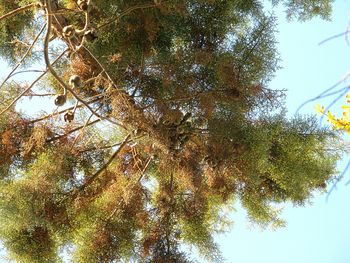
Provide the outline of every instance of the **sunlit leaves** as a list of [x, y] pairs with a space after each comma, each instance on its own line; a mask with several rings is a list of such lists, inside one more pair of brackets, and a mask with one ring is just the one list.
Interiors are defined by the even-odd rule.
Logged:
[[[265, 226], [282, 226], [283, 222], [278, 216], [277, 205], [289, 201], [299, 206], [307, 201], [315, 190], [323, 189], [332, 178], [337, 152], [330, 149], [329, 142], [335, 134], [319, 127], [313, 118], [287, 120], [283, 113], [283, 91], [270, 90], [266, 85], [278, 67], [278, 57], [274, 32], [276, 20], [273, 16], [264, 14], [261, 1], [206, 0], [146, 1], [142, 0], [122, 1], [93, 0], [88, 13], [78, 8], [76, 1], [67, 0], [41, 7], [33, 18], [31, 10], [4, 22], [3, 41], [21, 40], [25, 45], [41, 22], [43, 13], [52, 20], [49, 50], [44, 49], [48, 58], [58, 50], [69, 48], [68, 56], [60, 59], [54, 66], [57, 76], [50, 74], [29, 96], [37, 95], [45, 114], [25, 117], [16, 112], [15, 99], [28, 85], [6, 85], [6, 92], [2, 92], [4, 113], [0, 117], [0, 235], [12, 257], [21, 262], [58, 262], [57, 254], [60, 248], [72, 246], [72, 262], [147, 262], [151, 263], [190, 262], [191, 257], [182, 251], [182, 244], [197, 246], [201, 255], [212, 261], [222, 261], [212, 235], [227, 230], [230, 224], [226, 213], [236, 200], [241, 201], [251, 220]], [[84, 85], [69, 90], [67, 103], [50, 112], [45, 97], [63, 94], [62, 84], [76, 74]], [[62, 33], [62, 27], [73, 25], [78, 29], [98, 29], [97, 39], [93, 42], [85, 43], [82, 32], [71, 38]], [[32, 1], [0, 1], [0, 13]], [[5, 58], [19, 59], [21, 55], [5, 45], [0, 51]], [[64, 122], [64, 115], [75, 110], [74, 122]], [[299, 13], [311, 5], [299, 3], [295, 12]], [[75, 96], [80, 97], [76, 106], [70, 105]], [[91, 109], [99, 113], [98, 119], [91, 113]], [[42, 51], [40, 40], [35, 46]], [[311, 10], [310, 16], [320, 12]], [[10, 25], [15, 19], [21, 23]], [[33, 25], [34, 32], [26, 28]], [[338, 120], [330, 113], [332, 121]]]
[[[315, 109], [318, 113], [323, 115], [326, 116], [328, 121], [334, 129], [341, 130], [342, 130], [350, 134], [350, 115], [349, 117], [350, 111], [350, 106], [348, 104], [340, 106], [343, 109], [341, 117], [337, 118], [329, 109], [326, 113], [324, 106], [316, 105]], [[348, 100], [347, 99], [347, 103], [350, 103], [350, 94], [345, 95]]]

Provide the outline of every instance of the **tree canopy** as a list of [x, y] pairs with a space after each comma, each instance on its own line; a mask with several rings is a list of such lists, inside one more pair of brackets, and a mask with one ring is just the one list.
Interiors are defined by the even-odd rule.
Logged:
[[[315, 117], [305, 116], [286, 118], [283, 102], [284, 90], [270, 90], [267, 85], [278, 68], [279, 57], [276, 48], [275, 32], [276, 18], [263, 7], [263, 1], [251, 0], [90, 0], [0, 0], [0, 56], [14, 68], [0, 85], [0, 237], [11, 258], [20, 262], [60, 262], [60, 250], [69, 248], [73, 262], [191, 262], [192, 258], [183, 245], [195, 246], [202, 256], [213, 262], [223, 260], [212, 236], [226, 229], [229, 222], [224, 212], [237, 201], [247, 210], [250, 220], [262, 225], [282, 226], [284, 222], [278, 216], [278, 204], [288, 202], [301, 206], [310, 199], [315, 191], [323, 191], [334, 177], [338, 150], [330, 144], [335, 138], [334, 132], [319, 126]], [[330, 18], [331, 0], [293, 1], [272, 0], [272, 4], [284, 3], [289, 19], [307, 20], [314, 16]], [[30, 107], [38, 100], [44, 112], [29, 115], [23, 110]], [[35, 78], [30, 81], [18, 81], [18, 76], [29, 73]]]

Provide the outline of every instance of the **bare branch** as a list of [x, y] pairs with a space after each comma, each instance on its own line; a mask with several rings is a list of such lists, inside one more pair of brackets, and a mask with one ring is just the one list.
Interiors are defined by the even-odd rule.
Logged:
[[140, 176], [138, 180], [138, 182], [140, 182], [145, 174], [151, 162], [154, 158], [153, 154], [152, 156], [151, 156], [147, 159], [146, 163], [143, 168]]
[[[120, 145], [121, 143], [119, 142], [117, 143], [115, 143], [111, 145], [107, 145], [98, 147], [97, 146], [89, 148], [79, 151], [79, 153], [83, 153], [96, 150], [100, 150], [109, 149]], [[129, 142], [132, 140], [127, 141]]]
[[[93, 116], [93, 115], [92, 113], [86, 121], [83, 127], [82, 126], [82, 130], [80, 131], [83, 131], [79, 133], [78, 136], [76, 136], [71, 146], [71, 148], [72, 150], [74, 146], [78, 139], [81, 135], [85, 128], [86, 127], [88, 126], [90, 120]], [[75, 105], [74, 111], [75, 111], [78, 105]], [[97, 109], [98, 111], [102, 106], [102, 105]]]

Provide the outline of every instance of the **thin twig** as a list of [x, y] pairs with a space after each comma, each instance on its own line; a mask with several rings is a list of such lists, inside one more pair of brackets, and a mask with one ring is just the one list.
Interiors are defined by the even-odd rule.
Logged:
[[25, 11], [29, 9], [38, 5], [37, 3], [32, 3], [27, 5], [14, 10], [0, 17], [0, 21], [4, 19], [8, 18], [17, 14], [23, 11]]
[[17, 69], [23, 62], [30, 52], [34, 46], [35, 44], [38, 40], [40, 36], [44, 30], [45, 28], [45, 24], [44, 24], [37, 35], [36, 36], [32, 43], [27, 50], [21, 59], [11, 71], [7, 76], [2, 83], [1, 82], [0, 89], [1, 89], [5, 83], [6, 83], [8, 79], [12, 77], [13, 74]]
[[[86, 121], [83, 127], [82, 128], [81, 132], [77, 135], [72, 143], [71, 147], [69, 148], [72, 150], [79, 137], [81, 136], [82, 132], [88, 125], [90, 120], [93, 116], [93, 115], [92, 113]], [[102, 106], [102, 105], [97, 109], [98, 111]], [[74, 111], [75, 113], [76, 108], [75, 106]]]
[[95, 180], [103, 171], [107, 169], [107, 168], [121, 151], [128, 142], [131, 136], [129, 133], [120, 144], [119, 148], [118, 148], [105, 164], [96, 172], [90, 177], [87, 180], [83, 185], [78, 188], [78, 191], [82, 191], [83, 190]]
[[[74, 109], [74, 106], [73, 106], [71, 107], [70, 107], [66, 109], [59, 111], [58, 112], [54, 114], [50, 114], [33, 120], [29, 122], [31, 124], [42, 121], [46, 119], [50, 118], [56, 115], [58, 115], [67, 111], [70, 110]], [[103, 98], [97, 98], [92, 100], [87, 102], [87, 103], [92, 104], [90, 103], [94, 103], [102, 99]], [[83, 105], [78, 105], [77, 108], [79, 108], [83, 107]]]
[[[107, 145], [99, 147], [95, 147], [97, 146], [89, 148], [79, 151], [79, 153], [83, 153], [96, 150], [100, 150], [109, 149], [120, 145], [121, 143], [119, 142], [111, 145]], [[129, 141], [130, 143], [130, 140]]]
[[141, 61], [140, 70], [137, 83], [133, 92], [131, 96], [134, 97], [139, 88], [142, 81], [143, 73], [144, 75], [145, 61], [145, 57], [143, 52], [142, 54]]
[[[45, 70], [32, 84], [16, 97], [5, 109], [0, 112], [0, 116], [10, 109], [13, 105], [31, 89], [48, 71], [49, 70]], [[59, 61], [59, 59], [68, 51], [66, 50], [65, 50], [56, 58], [52, 64], [53, 65]]]
[[345, 35], [350, 32], [349, 30], [345, 30], [347, 31], [337, 34], [325, 39], [318, 44], [319, 45], [325, 44], [324, 43], [337, 38]]
[[12, 74], [12, 77], [19, 74], [32, 73], [42, 73], [46, 71], [42, 70], [39, 70], [31, 69], [29, 70], [24, 70], [16, 72]]
[[115, 17], [98, 27], [98, 29], [100, 29], [118, 21], [119, 20], [124, 16], [136, 10], [140, 9], [144, 9], [149, 8], [156, 7], [157, 5], [153, 3], [154, 4], [147, 4], [135, 6], [129, 8], [124, 11], [119, 15], [116, 17]]
[[329, 88], [322, 92], [318, 95], [317, 96], [302, 103], [297, 109], [295, 113], [296, 114], [298, 114], [301, 108], [302, 108], [307, 104], [322, 98], [325, 96], [327, 96], [328, 91], [329, 92], [338, 86], [342, 83], [343, 83], [343, 80], [339, 81], [333, 85]]
[[46, 143], [49, 143], [60, 139], [68, 136], [68, 135], [73, 133], [88, 126], [90, 126], [100, 121], [101, 121], [101, 119], [97, 119], [93, 121], [88, 123], [81, 126], [79, 126], [69, 131], [64, 134], [57, 136], [54, 137], [46, 140]]
[[142, 170], [141, 174], [138, 180], [138, 182], [140, 182], [145, 174], [151, 162], [154, 158], [153, 154], [152, 156], [149, 157], [143, 169]]
[[[327, 203], [332, 192], [336, 189], [337, 185], [338, 182], [343, 178], [345, 174], [348, 170], [350, 167], [350, 160], [349, 160], [345, 168], [341, 174], [338, 178], [336, 182], [333, 184], [331, 188], [328, 192], [326, 198]], [[348, 184], [348, 183], [349, 182], [345, 183]]]

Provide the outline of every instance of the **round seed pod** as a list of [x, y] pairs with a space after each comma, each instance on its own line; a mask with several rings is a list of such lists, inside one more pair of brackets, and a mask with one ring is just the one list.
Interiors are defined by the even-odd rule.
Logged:
[[58, 95], [57, 95], [54, 101], [55, 105], [58, 106], [63, 106], [66, 102], [66, 95], [62, 94]]

